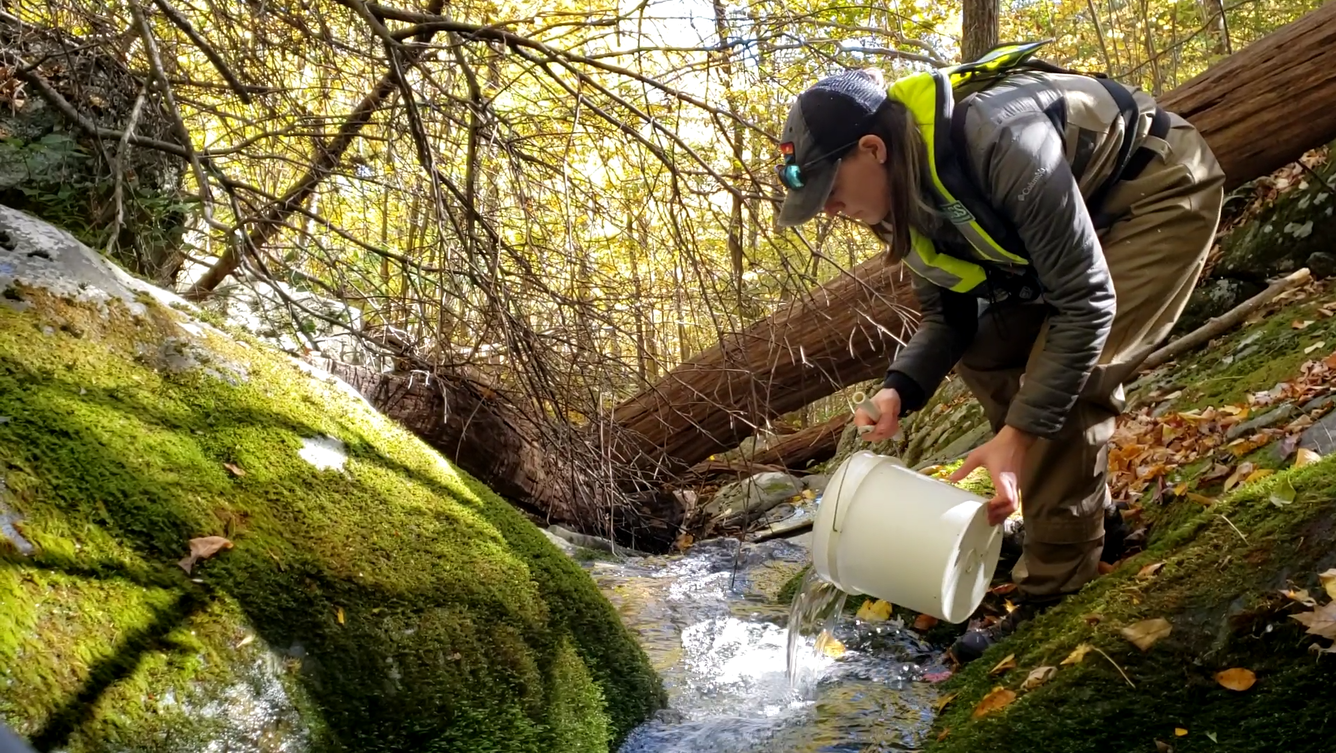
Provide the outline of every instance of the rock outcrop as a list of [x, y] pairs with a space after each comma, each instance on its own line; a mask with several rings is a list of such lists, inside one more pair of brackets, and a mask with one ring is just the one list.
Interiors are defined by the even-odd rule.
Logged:
[[234, 338], [196, 317], [192, 306], [121, 272], [67, 234], [16, 210], [0, 207], [0, 713], [0, 718], [40, 750], [84, 751], [327, 750], [575, 751], [605, 753], [664, 702], [663, 691], [644, 654], [585, 572], [500, 498], [378, 413], [346, 385], [243, 334]]

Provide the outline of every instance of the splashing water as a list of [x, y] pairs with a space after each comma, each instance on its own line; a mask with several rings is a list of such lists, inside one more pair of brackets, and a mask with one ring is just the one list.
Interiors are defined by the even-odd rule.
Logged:
[[813, 575], [807, 577], [792, 609], [776, 602], [777, 591], [811, 559], [805, 547], [783, 540], [744, 545], [740, 555], [736, 540], [703, 541], [683, 556], [635, 558], [623, 563], [590, 562], [590, 573], [642, 644], [670, 694], [668, 708], [630, 734], [619, 753], [843, 753], [918, 749], [930, 724], [936, 692], [923, 676], [944, 670], [939, 654], [897, 621], [864, 623], [842, 613], [846, 595]]

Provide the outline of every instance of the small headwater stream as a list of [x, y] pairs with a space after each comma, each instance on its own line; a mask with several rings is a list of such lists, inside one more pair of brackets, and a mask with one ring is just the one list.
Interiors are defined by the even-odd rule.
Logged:
[[[736, 540], [714, 540], [700, 543], [683, 556], [632, 558], [620, 563], [589, 562], [590, 573], [637, 637], [663, 678], [669, 697], [668, 708], [632, 733], [619, 753], [744, 753], [779, 751], [790, 753], [862, 753], [919, 749], [930, 724], [937, 695], [933, 682], [947, 674], [939, 653], [896, 620], [864, 622], [841, 612], [845, 596], [822, 582], [809, 582], [798, 605], [793, 646], [789, 645], [790, 608], [777, 602], [778, 589], [810, 560], [806, 547], [784, 540], [745, 545], [739, 558]], [[788, 674], [791, 652], [794, 666], [793, 681]]]

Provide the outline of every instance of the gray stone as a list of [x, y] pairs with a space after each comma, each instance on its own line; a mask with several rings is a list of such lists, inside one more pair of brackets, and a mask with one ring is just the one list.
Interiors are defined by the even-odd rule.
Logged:
[[1198, 285], [1192, 293], [1182, 315], [1171, 332], [1171, 337], [1176, 337], [1195, 330], [1212, 318], [1221, 315], [1262, 290], [1264, 286], [1249, 281], [1236, 279], [1214, 279]]
[[1330, 412], [1303, 432], [1298, 446], [1310, 450], [1322, 456], [1330, 454], [1336, 447], [1336, 412]]
[[980, 424], [939, 451], [935, 452], [918, 462], [915, 467], [919, 469], [952, 461], [965, 455], [985, 442], [992, 433], [991, 427], [985, 422]]
[[765, 472], [723, 487], [715, 495], [703, 510], [720, 526], [746, 522], [762, 515], [782, 503], [800, 494], [804, 488], [802, 482], [787, 473], [779, 472]]
[[1315, 279], [1320, 279], [1336, 276], [1336, 254], [1323, 251], [1312, 253], [1308, 258], [1306, 264]]
[[1294, 405], [1287, 403], [1249, 420], [1231, 426], [1226, 432], [1226, 439], [1231, 440], [1272, 426], [1291, 417], [1298, 412]]
[[[1330, 206], [1332, 189], [1321, 181], [1305, 177], [1278, 197], [1251, 221], [1243, 223], [1222, 239], [1220, 255], [1212, 273], [1221, 277], [1264, 280], [1304, 265], [1314, 253], [1331, 251], [1329, 239], [1336, 233], [1336, 219], [1324, 211]], [[1329, 163], [1315, 169], [1327, 179], [1336, 167]]]

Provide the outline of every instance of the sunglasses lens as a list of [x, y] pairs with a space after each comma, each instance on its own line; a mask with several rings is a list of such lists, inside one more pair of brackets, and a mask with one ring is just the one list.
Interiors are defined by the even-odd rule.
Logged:
[[788, 164], [777, 167], [777, 171], [782, 182], [790, 189], [796, 190], [802, 187], [803, 183], [799, 166], [795, 164]]

